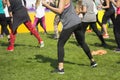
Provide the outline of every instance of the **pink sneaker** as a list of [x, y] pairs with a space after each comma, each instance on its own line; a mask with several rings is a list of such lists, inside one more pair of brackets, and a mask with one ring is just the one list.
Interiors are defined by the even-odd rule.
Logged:
[[7, 51], [14, 51], [14, 46], [8, 46]]

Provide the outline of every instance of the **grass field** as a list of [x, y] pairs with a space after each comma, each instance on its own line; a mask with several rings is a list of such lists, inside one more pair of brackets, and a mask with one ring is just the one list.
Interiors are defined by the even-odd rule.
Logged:
[[116, 47], [116, 42], [115, 44], [112, 28], [108, 28], [110, 36], [110, 39], [105, 39], [106, 43], [107, 41], [108, 47], [104, 48], [100, 46], [100, 42], [96, 36], [94, 32], [90, 33], [86, 33], [86, 41], [88, 44], [91, 50], [97, 50], [102, 49], [107, 50], [107, 54], [101, 56], [99, 55], [94, 56], [95, 60], [97, 61], [98, 65], [96, 68], [91, 68], [90, 65], [89, 61], [82, 49], [79, 47], [78, 46], [74, 38], [72, 36], [69, 40], [65, 46], [65, 66], [64, 64], [65, 74], [63, 75], [56, 74], [52, 74], [49, 72], [55, 68], [56, 68], [57, 60], [57, 49], [56, 44], [57, 46], [57, 40], [52, 39], [53, 32], [49, 32], [49, 34], [48, 35], [44, 35], [41, 31], [40, 33], [45, 43], [45, 47], [44, 48], [40, 48], [36, 47], [37, 45], [37, 41], [34, 37], [29, 34], [31, 33], [19, 33], [17, 36], [17, 38], [15, 44], [15, 50], [12, 52], [10, 52], [6, 51], [7, 45], [8, 45], [6, 36], [2, 39], [0, 39], [0, 80], [120, 80], [120, 53], [116, 53], [113, 51]]

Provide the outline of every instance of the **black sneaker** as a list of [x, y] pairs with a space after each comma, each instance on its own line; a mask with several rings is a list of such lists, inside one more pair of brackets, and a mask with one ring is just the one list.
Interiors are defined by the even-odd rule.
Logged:
[[58, 70], [60, 69], [56, 69], [50, 72], [53, 73], [64, 74], [64, 69]]
[[97, 67], [97, 63], [95, 62], [91, 62], [91, 67], [94, 67], [92, 68]]
[[120, 53], [120, 48], [117, 48], [113, 51], [119, 53]]

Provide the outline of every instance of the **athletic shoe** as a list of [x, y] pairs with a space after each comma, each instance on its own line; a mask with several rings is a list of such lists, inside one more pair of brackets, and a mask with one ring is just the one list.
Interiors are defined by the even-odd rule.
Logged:
[[14, 46], [8, 46], [7, 51], [14, 51]]
[[59, 39], [59, 35], [58, 34], [54, 34], [54, 39]]
[[0, 35], [0, 38], [3, 38], [3, 35]]
[[50, 72], [53, 73], [64, 74], [64, 69], [58, 70], [60, 69], [56, 69]]
[[89, 33], [93, 31], [88, 29], [89, 30], [85, 31]]
[[119, 53], [120, 53], [120, 48], [117, 48], [113, 51]]
[[42, 40], [40, 43], [40, 47], [39, 45], [40, 48], [44, 47], [44, 42]]
[[97, 67], [97, 63], [94, 61], [95, 62], [91, 62], [91, 67], [94, 67], [92, 68]]
[[104, 34], [103, 37], [104, 38], [109, 38], [109, 35], [108, 34]]

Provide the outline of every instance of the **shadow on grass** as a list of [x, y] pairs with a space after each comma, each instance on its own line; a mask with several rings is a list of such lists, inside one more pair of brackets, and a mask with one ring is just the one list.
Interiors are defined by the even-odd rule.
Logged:
[[[35, 47], [39, 47], [37, 45], [33, 46], [33, 45], [22, 44], [21, 42], [21, 44], [15, 43], [14, 47], [15, 45], [15, 47], [18, 46], [22, 46]], [[0, 45], [3, 46], [8, 46], [10, 44], [7, 42], [0, 42]]]
[[[35, 55], [35, 58], [34, 58], [37, 62], [42, 63], [50, 63], [50, 66], [54, 68], [57, 68], [57, 59], [53, 59], [49, 57], [43, 56], [39, 54], [40, 55]], [[89, 66], [84, 64], [79, 64], [72, 62], [68, 61], [64, 61], [65, 64], [76, 64], [80, 66]], [[31, 59], [30, 57], [29, 59]], [[29, 62], [30, 62], [30, 61], [29, 60]]]
[[0, 45], [3, 46], [8, 46], [8, 42], [6, 41], [7, 42], [3, 41], [0, 41]]
[[51, 39], [54, 39], [54, 34], [47, 34], [47, 37]]
[[120, 64], [120, 62], [117, 62], [117, 64]]
[[99, 43], [95, 43], [93, 44], [89, 44], [87, 45], [98, 47], [104, 47], [102, 48], [113, 50], [115, 47], [116, 49], [116, 46], [108, 44], [105, 46], [103, 46]]

